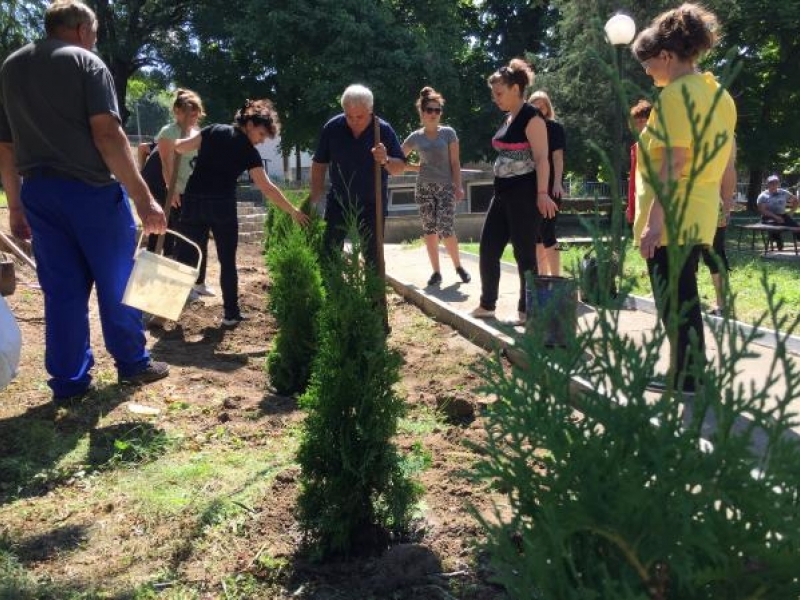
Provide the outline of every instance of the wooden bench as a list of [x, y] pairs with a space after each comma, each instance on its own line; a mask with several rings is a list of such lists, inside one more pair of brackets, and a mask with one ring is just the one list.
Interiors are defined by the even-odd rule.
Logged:
[[[737, 250], [741, 250], [742, 234], [749, 231], [751, 235], [750, 245], [752, 251], [755, 251], [755, 245], [756, 235], [760, 234], [763, 245], [763, 256], [774, 250], [774, 241], [771, 237], [771, 234], [777, 234], [782, 236], [785, 231], [794, 234], [800, 234], [800, 228], [766, 224], [758, 222], [740, 225], [734, 225], [739, 229], [739, 233], [737, 241]], [[798, 248], [797, 237], [792, 234], [792, 239], [794, 246], [794, 251], [795, 255], [799, 255]]]

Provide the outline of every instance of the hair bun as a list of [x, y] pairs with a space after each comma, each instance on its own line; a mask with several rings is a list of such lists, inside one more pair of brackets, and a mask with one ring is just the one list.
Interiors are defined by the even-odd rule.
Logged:
[[428, 97], [434, 94], [435, 94], [435, 90], [431, 87], [427, 86], [422, 88], [420, 92], [420, 96], [423, 97]]

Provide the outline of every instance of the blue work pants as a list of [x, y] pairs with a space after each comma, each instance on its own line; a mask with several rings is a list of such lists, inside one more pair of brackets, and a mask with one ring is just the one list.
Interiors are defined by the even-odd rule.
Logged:
[[120, 377], [131, 376], [147, 368], [149, 361], [140, 311], [122, 304], [121, 300], [133, 266], [136, 230], [127, 195], [119, 183], [96, 187], [77, 180], [49, 177], [31, 177], [24, 180], [21, 193], [25, 214], [32, 231], [34, 252], [39, 280], [44, 295], [46, 341], [45, 362], [54, 396], [63, 397], [80, 393], [87, 388], [91, 380], [90, 370], [94, 363], [90, 342], [88, 299], [95, 285], [100, 319], [106, 348], [113, 358]]

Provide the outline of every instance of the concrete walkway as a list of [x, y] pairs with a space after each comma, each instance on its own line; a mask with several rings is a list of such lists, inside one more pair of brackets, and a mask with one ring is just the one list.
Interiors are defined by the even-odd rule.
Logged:
[[[443, 248], [440, 258], [443, 281], [440, 286], [426, 287], [427, 281], [432, 272], [425, 248], [421, 246], [389, 244], [385, 247], [385, 262], [388, 283], [402, 296], [438, 320], [452, 326], [468, 339], [485, 348], [501, 348], [513, 361], [515, 340], [523, 333], [523, 328], [511, 325], [510, 321], [515, 318], [519, 291], [519, 281], [515, 264], [503, 264], [495, 319], [483, 320], [471, 318], [468, 313], [479, 304], [480, 278], [477, 255], [462, 253], [462, 265], [473, 276], [469, 284], [462, 284]], [[762, 389], [774, 355], [775, 332], [763, 331], [758, 344], [751, 347], [753, 356], [741, 361], [736, 383], [742, 383], [748, 390], [752, 384], [758, 389]], [[640, 340], [655, 328], [657, 316], [652, 300], [634, 297], [630, 303], [631, 308], [620, 312], [620, 332], [634, 340]], [[598, 313], [590, 306], [579, 303], [579, 326], [589, 326]], [[710, 361], [716, 358], [718, 352], [708, 326], [719, 318], [708, 316], [707, 321], [707, 355]], [[788, 339], [787, 346], [792, 361], [800, 369], [800, 338]], [[657, 367], [658, 372], [667, 372], [669, 352], [666, 346], [660, 352]], [[785, 385], [781, 379], [771, 387], [776, 398], [785, 394]], [[800, 415], [800, 398], [790, 406], [793, 412]], [[743, 329], [750, 329], [747, 325], [739, 324]], [[800, 424], [795, 429], [800, 435]]]

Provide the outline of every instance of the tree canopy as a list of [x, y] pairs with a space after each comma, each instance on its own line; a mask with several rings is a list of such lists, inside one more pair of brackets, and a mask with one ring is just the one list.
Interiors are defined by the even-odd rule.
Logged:
[[[312, 148], [322, 124], [339, 110], [338, 99], [345, 86], [356, 81], [370, 86], [376, 96], [376, 112], [391, 121], [401, 137], [419, 125], [414, 103], [422, 86], [432, 85], [446, 97], [445, 121], [458, 129], [464, 161], [491, 157], [489, 140], [500, 119], [486, 85], [486, 76], [515, 56], [526, 56], [538, 73], [534, 88], [548, 91], [569, 137], [566, 170], [590, 178], [606, 178], [595, 145], [613, 155], [618, 134], [613, 126], [628, 112], [617, 92], [615, 51], [605, 40], [601, 25], [618, 9], [630, 13], [641, 30], [660, 11], [675, 5], [662, 0], [614, 3], [609, 0], [377, 0], [371, 3], [358, 0], [197, 0], [88, 0], [100, 19], [98, 52], [112, 70], [124, 119], [128, 117], [126, 102], [130, 78], [137, 73], [149, 78], [154, 70], [164, 73], [170, 85], [194, 88], [203, 98], [211, 121], [228, 122], [245, 98], [270, 97], [275, 101], [283, 122], [282, 141], [285, 150]], [[766, 171], [788, 172], [800, 166], [800, 125], [792, 113], [800, 97], [800, 45], [793, 25], [800, 20], [800, 2], [773, 3], [766, 0], [710, 0], [705, 3], [721, 17], [724, 36], [719, 48], [706, 63], [716, 72], [729, 49], [735, 48], [744, 67], [732, 87], [739, 111], [739, 167], [749, 169], [754, 190]], [[45, 0], [8, 0], [0, 17], [0, 58], [41, 33]], [[658, 92], [625, 47], [617, 56], [628, 103]]]
[[159, 52], [185, 24], [189, 9], [194, 4], [188, 0], [126, 0], [122, 2], [110, 0], [91, 0], [87, 2], [96, 13], [99, 25], [97, 46], [98, 52], [111, 71], [114, 80], [123, 121], [127, 121], [129, 113], [126, 101], [128, 79], [144, 67], [152, 66], [157, 63]]
[[43, 16], [47, 3], [41, 0], [34, 1], [14, 0], [5, 0], [3, 9], [0, 13], [0, 64], [14, 51], [29, 41], [39, 37], [43, 29]]

